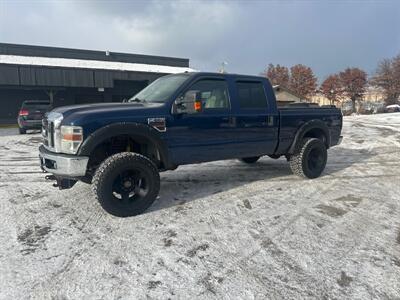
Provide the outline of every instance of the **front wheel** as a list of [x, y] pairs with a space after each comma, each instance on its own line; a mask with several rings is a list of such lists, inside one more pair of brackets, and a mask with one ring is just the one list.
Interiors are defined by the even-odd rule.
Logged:
[[311, 179], [319, 177], [325, 168], [327, 160], [327, 150], [325, 145], [322, 140], [315, 138], [305, 138], [301, 143], [297, 149], [296, 153], [290, 156], [289, 161], [290, 167], [293, 173], [299, 176], [309, 178]]
[[104, 209], [111, 214], [120, 217], [125, 217], [137, 215], [142, 213], [152, 205], [158, 195], [160, 187], [160, 179], [157, 167], [151, 160], [144, 156], [136, 153], [128, 152], [124, 152], [112, 156], [108, 158], [100, 165], [95, 174], [93, 180], [93, 191], [96, 198]]
[[19, 128], [19, 133], [22, 134], [26, 134], [26, 129], [24, 128]]

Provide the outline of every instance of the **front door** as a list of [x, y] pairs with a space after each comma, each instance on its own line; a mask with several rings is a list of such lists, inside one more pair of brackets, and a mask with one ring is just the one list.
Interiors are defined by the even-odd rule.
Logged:
[[222, 77], [206, 77], [198, 80], [190, 86], [187, 90], [200, 92], [203, 111], [196, 113], [186, 113], [179, 115], [174, 115], [172, 120], [167, 125], [168, 128], [167, 133], [170, 155], [175, 165], [225, 159], [231, 157], [235, 151], [234, 147], [235, 139], [235, 124], [232, 122], [231, 109], [227, 82]]

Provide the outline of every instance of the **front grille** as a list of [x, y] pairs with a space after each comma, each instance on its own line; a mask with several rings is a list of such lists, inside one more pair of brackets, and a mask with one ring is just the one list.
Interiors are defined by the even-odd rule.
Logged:
[[49, 124], [48, 129], [49, 127], [48, 134], [49, 132], [48, 136], [49, 146], [53, 148], [54, 146], [54, 124], [53, 122], [49, 122]]
[[46, 146], [53, 148], [54, 146], [54, 123], [46, 118], [43, 118], [42, 123], [42, 128], [43, 144]]

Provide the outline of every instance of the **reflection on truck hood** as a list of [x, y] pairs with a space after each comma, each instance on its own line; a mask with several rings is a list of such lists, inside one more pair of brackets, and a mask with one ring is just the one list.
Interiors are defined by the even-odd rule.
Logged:
[[92, 121], [98, 119], [105, 119], [110, 118], [114, 119], [119, 118], [126, 120], [130, 117], [146, 117], [159, 114], [163, 111], [164, 103], [103, 103], [99, 104], [90, 104], [67, 106], [57, 108], [52, 111], [63, 114], [63, 124], [79, 124], [83, 122]]

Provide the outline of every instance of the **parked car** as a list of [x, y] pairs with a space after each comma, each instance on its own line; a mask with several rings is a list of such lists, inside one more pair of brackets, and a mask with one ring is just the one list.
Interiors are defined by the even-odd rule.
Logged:
[[23, 102], [21, 107], [19, 111], [17, 121], [18, 119], [19, 133], [21, 134], [25, 134], [27, 130], [34, 129], [41, 129], [42, 124], [42, 120], [46, 112], [50, 111], [50, 102], [45, 100], [29, 100]]
[[386, 106], [385, 111], [385, 112], [389, 113], [400, 112], [400, 105], [398, 104], [392, 104], [394, 105], [390, 105]]
[[307, 178], [317, 178], [323, 171], [327, 161], [327, 149], [341, 143], [342, 116], [341, 111], [334, 107], [307, 106], [278, 108], [272, 86], [265, 77], [200, 72], [169, 75], [159, 78], [125, 103], [96, 104], [56, 108], [43, 119], [43, 144], [39, 149], [41, 166], [44, 171], [52, 173], [47, 179], [56, 180], [55, 185], [61, 189], [70, 188], [79, 180], [92, 184], [94, 195], [104, 209], [114, 215], [123, 217], [141, 214], [153, 203], [159, 193], [160, 185], [159, 171], [173, 170], [181, 165], [236, 158], [247, 164], [253, 164], [262, 156], [267, 155], [275, 159], [285, 155], [294, 174]]

